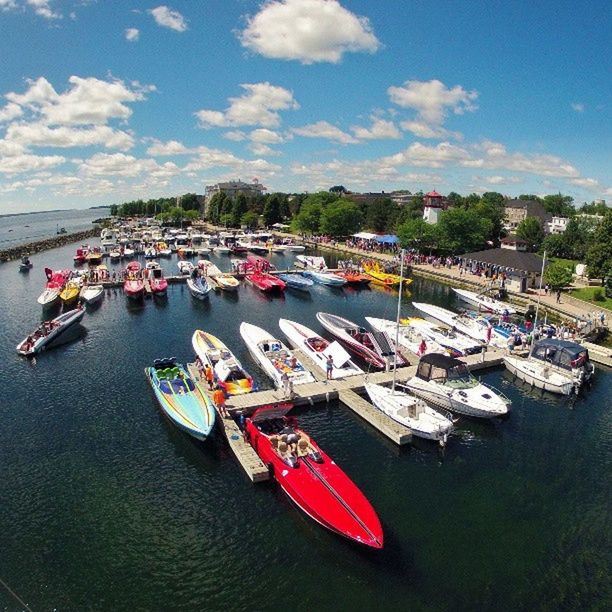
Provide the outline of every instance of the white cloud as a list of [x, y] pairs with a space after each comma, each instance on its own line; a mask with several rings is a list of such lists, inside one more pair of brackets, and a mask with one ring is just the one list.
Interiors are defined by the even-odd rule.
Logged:
[[453, 138], [457, 140], [462, 140], [463, 136], [460, 132], [456, 132], [450, 131], [440, 126], [427, 124], [421, 121], [400, 121], [400, 127], [404, 130], [408, 131], [421, 138], [436, 139]]
[[292, 92], [282, 87], [272, 85], [268, 82], [250, 84], [240, 84], [246, 93], [239, 97], [229, 98], [230, 105], [225, 111], [201, 110], [195, 113], [201, 127], [206, 129], [212, 127], [231, 127], [257, 125], [270, 128], [280, 126], [280, 117], [278, 111], [299, 108], [299, 104], [294, 98]]
[[262, 159], [248, 160], [243, 159], [236, 156], [230, 152], [202, 146], [198, 148], [198, 155], [183, 169], [187, 172], [196, 172], [204, 170], [209, 170], [213, 168], [229, 168], [238, 175], [247, 176], [254, 172], [259, 174], [269, 176], [281, 170], [281, 167]]
[[187, 23], [185, 19], [178, 11], [174, 11], [164, 5], [162, 5], [148, 11], [154, 18], [157, 24], [160, 26], [169, 28], [178, 32], [183, 32], [187, 30]]
[[27, 4], [31, 6], [34, 10], [36, 14], [44, 18], [49, 19], [61, 19], [62, 15], [51, 8], [51, 0], [27, 0]]
[[364, 140], [383, 139], [397, 139], [401, 138], [401, 133], [397, 127], [393, 122], [377, 117], [372, 117], [372, 125], [368, 128], [357, 126], [351, 127], [351, 130], [356, 138]]
[[154, 177], [166, 177], [173, 176], [182, 172], [174, 163], [168, 162], [161, 165], [150, 159], [139, 159], [135, 157], [121, 153], [108, 154], [102, 153], [97, 153], [88, 159], [79, 163], [79, 171], [82, 175], [87, 177], [96, 176], [111, 176], [134, 177], [144, 173]]
[[260, 143], [271, 144], [279, 144], [284, 142], [284, 138], [279, 134], [271, 130], [263, 128], [259, 128], [251, 131], [249, 135], [249, 139], [254, 142]]
[[364, 52], [374, 53], [380, 46], [367, 18], [358, 16], [343, 7], [335, 0], [267, 0], [255, 16], [248, 18], [247, 27], [239, 36], [242, 45], [252, 51], [269, 58], [289, 60], [297, 60], [304, 64], [320, 62], [339, 63], [346, 52]]
[[139, 40], [140, 32], [137, 28], [127, 28], [124, 33], [127, 41], [134, 42]]
[[40, 156], [29, 154], [23, 154], [3, 158], [0, 164], [0, 172], [9, 175], [27, 172], [31, 172], [48, 169], [55, 167], [62, 164], [66, 161], [64, 157], [60, 156]]
[[175, 140], [171, 140], [166, 142], [162, 142], [154, 139], [152, 144], [147, 148], [147, 154], [153, 156], [164, 156], [181, 155], [190, 153], [191, 151], [181, 143]]
[[267, 145], [262, 143], [252, 142], [248, 147], [251, 152], [256, 155], [263, 156], [268, 156], [279, 155], [278, 151], [276, 151]]
[[14, 103], [9, 103], [4, 107], [0, 109], [0, 123], [13, 120], [14, 119], [21, 116], [24, 113], [20, 106]]
[[13, 10], [17, 8], [17, 4], [16, 4], [15, 0], [0, 0], [0, 10], [5, 11]]
[[469, 151], [465, 148], [459, 147], [448, 142], [442, 142], [434, 146], [425, 145], [416, 141], [404, 150], [393, 155], [381, 159], [394, 166], [403, 165], [408, 165], [439, 168], [447, 165], [450, 163], [458, 163], [470, 160], [471, 158]]
[[318, 121], [318, 122], [304, 126], [300, 128], [292, 128], [293, 133], [304, 137], [313, 138], [322, 138], [343, 144], [354, 144], [359, 142], [357, 139], [326, 121]]
[[569, 181], [571, 184], [597, 193], [601, 192], [602, 187], [598, 180], [591, 178], [585, 177], [580, 178], [576, 178]]
[[581, 113], [585, 111], [585, 106], [583, 103], [579, 103], [575, 102], [576, 103], [571, 103], [571, 108], [575, 111], [579, 113]]
[[243, 141], [247, 138], [246, 134], [242, 131], [238, 130], [229, 131], [224, 133], [223, 136], [225, 139], [237, 142]]
[[499, 185], [518, 184], [523, 182], [523, 178], [515, 176], [509, 176], [493, 175], [491, 176], [479, 177], [475, 177], [475, 180], [479, 181], [483, 181], [490, 185]]

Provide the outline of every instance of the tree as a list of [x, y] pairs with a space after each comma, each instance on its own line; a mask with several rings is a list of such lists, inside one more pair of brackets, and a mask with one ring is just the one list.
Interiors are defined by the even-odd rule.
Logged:
[[542, 198], [536, 195], [532, 194], [520, 194], [517, 199], [524, 201], [533, 201], [542, 202]]
[[564, 234], [550, 234], [543, 240], [540, 251], [546, 251], [550, 256], [569, 259], [573, 259], [573, 251], [567, 243], [564, 237]]
[[323, 208], [322, 204], [318, 201], [314, 200], [312, 201], [303, 203], [298, 214], [294, 218], [291, 225], [294, 231], [307, 234], [318, 234], [320, 227], [320, 220]]
[[270, 196], [264, 206], [263, 213], [263, 219], [265, 227], [269, 227], [272, 225], [281, 221], [281, 204], [279, 194], [274, 193]]
[[517, 237], [528, 242], [528, 250], [533, 252], [538, 250], [544, 239], [544, 233], [541, 222], [537, 217], [527, 217], [522, 221], [520, 222], [516, 230]]
[[335, 185], [337, 186], [332, 186], [329, 190], [330, 192], [335, 193], [348, 193], [347, 189], [342, 185]]
[[258, 225], [259, 220], [259, 216], [254, 211], [250, 210], [245, 212], [242, 216], [240, 220], [241, 225], [245, 226], [248, 229], [256, 229]]
[[595, 231], [587, 252], [585, 258], [588, 269], [589, 278], [604, 278], [612, 275], [612, 210], [609, 209], [606, 213], [604, 219], [600, 222]]
[[571, 284], [573, 276], [572, 269], [563, 262], [551, 262], [546, 268], [544, 274], [544, 280], [554, 291], [565, 287]]
[[428, 224], [421, 218], [408, 220], [399, 226], [397, 232], [402, 248], [413, 248], [421, 251], [433, 248], [437, 244], [439, 237], [439, 230], [437, 225]]
[[232, 221], [231, 225], [234, 227], [238, 227], [240, 224], [242, 216], [247, 212], [248, 208], [247, 198], [243, 193], [239, 193], [233, 202], [231, 212], [232, 217]]
[[565, 196], [560, 193], [556, 194], [544, 196], [543, 203], [545, 210], [554, 216], [569, 217], [573, 216], [575, 213], [575, 209], [573, 205], [573, 198], [570, 196]]
[[607, 212], [608, 208], [605, 202], [592, 202], [589, 204], [585, 203], [580, 207], [580, 212], [584, 214], [597, 215], [604, 216]]
[[459, 206], [461, 205], [463, 201], [463, 197], [459, 194], [455, 192], [451, 192], [447, 195], [446, 199], [450, 206]]
[[482, 194], [481, 201], [494, 206], [503, 208], [505, 203], [505, 198], [501, 193], [497, 192], [486, 192]]
[[492, 224], [490, 220], [482, 217], [473, 210], [458, 207], [447, 210], [441, 213], [438, 221], [439, 243], [439, 248], [454, 254], [460, 254], [484, 248], [487, 236], [491, 233]]
[[385, 232], [387, 228], [388, 217], [394, 203], [388, 198], [377, 198], [367, 204], [365, 211], [365, 226], [375, 232]]
[[363, 222], [363, 216], [359, 206], [352, 202], [339, 200], [326, 206], [321, 213], [320, 222], [320, 229], [321, 233], [331, 236], [348, 236], [359, 231]]
[[192, 222], [198, 220], [200, 216], [199, 214], [199, 210], [193, 209], [189, 210], [184, 211], [184, 219], [190, 222]]

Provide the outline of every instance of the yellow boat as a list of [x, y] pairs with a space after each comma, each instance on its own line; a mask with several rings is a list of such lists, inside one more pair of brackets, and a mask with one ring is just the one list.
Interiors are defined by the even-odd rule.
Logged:
[[[364, 261], [362, 264], [364, 271], [367, 275], [371, 277], [373, 282], [388, 287], [399, 287], [401, 280], [401, 276], [394, 274], [385, 272], [379, 262], [371, 261]], [[404, 286], [408, 286], [412, 281], [412, 279], [404, 278], [403, 283]]]
[[76, 301], [79, 295], [80, 291], [80, 285], [77, 283], [72, 281], [67, 283], [60, 293], [59, 296], [63, 303], [67, 305], [71, 304]]

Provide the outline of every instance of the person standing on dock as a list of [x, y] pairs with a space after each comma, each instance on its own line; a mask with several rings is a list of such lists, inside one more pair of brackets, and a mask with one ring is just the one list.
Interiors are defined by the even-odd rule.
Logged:
[[208, 384], [209, 390], [212, 390], [213, 388], [214, 377], [214, 373], [210, 365], [211, 364], [206, 364], [205, 368], [204, 369], [204, 376]]
[[290, 392], [290, 387], [289, 383], [290, 383], [288, 374], [285, 370], [281, 376], [282, 389], [285, 396], [286, 397], [288, 397]]
[[326, 376], [327, 380], [331, 380], [333, 376], [333, 369], [334, 365], [333, 361], [333, 357], [330, 353], [327, 358], [326, 365]]
[[220, 413], [223, 418], [227, 418], [228, 414], [225, 406], [226, 398], [224, 392], [218, 385], [213, 393], [213, 401]]

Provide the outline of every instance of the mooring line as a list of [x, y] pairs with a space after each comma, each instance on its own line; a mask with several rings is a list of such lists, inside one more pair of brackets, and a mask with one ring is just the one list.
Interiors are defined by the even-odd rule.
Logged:
[[32, 612], [31, 608], [14, 592], [2, 578], [0, 578], [0, 582], [13, 597], [29, 612]]

